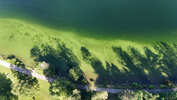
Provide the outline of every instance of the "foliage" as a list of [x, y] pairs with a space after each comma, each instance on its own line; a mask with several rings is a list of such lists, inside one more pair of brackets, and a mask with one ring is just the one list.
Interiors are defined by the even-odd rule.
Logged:
[[79, 68], [75, 67], [74, 67], [70, 69], [69, 72], [69, 78], [74, 81], [76, 81], [80, 78], [82, 74]]
[[71, 83], [70, 86], [72, 90], [75, 90], [77, 86], [75, 85], [77, 84]]
[[137, 87], [140, 89], [143, 87], [140, 85]]
[[117, 97], [118, 95], [118, 99], [123, 100], [137, 100], [136, 92], [135, 94], [133, 91], [127, 90], [123, 90], [125, 91], [120, 91], [122, 92], [118, 93]]
[[164, 85], [161, 84], [160, 87], [162, 90], [164, 87]]
[[177, 91], [173, 92], [171, 92], [159, 93], [160, 97], [159, 100], [176, 100], [177, 98]]
[[70, 81], [69, 81], [65, 78], [57, 78], [57, 80], [55, 82], [51, 83], [50, 89], [49, 90], [53, 98], [58, 99], [63, 99], [70, 98], [70, 97], [72, 94], [72, 90], [73, 90], [70, 85], [71, 84]]
[[171, 87], [169, 88], [174, 88], [176, 86], [173, 84], [168, 85]]
[[39, 64], [39, 65], [42, 70], [48, 69], [48, 68], [50, 64], [45, 62], [46, 61], [44, 61]]
[[138, 84], [134, 82], [132, 83], [132, 87], [137, 87]]
[[150, 89], [154, 89], [154, 85], [150, 85], [149, 88]]
[[92, 82], [89, 84], [89, 89], [87, 89], [91, 91], [92, 94], [93, 90], [94, 90], [98, 87], [95, 86], [95, 82], [94, 81], [90, 81]]
[[15, 99], [19, 98], [10, 92], [12, 88], [11, 87], [12, 83], [10, 79], [6, 78], [6, 75], [4, 73], [0, 73], [0, 99], [4, 98], [2, 99], [7, 100], [11, 99], [14, 100], [12, 99], [17, 100]]
[[70, 100], [82, 100], [81, 97], [80, 91], [76, 89], [75, 88], [72, 92], [72, 94], [70, 98], [72, 99]]
[[136, 90], [133, 92], [135, 92], [137, 99], [138, 100], [155, 100], [159, 97], [158, 93], [157, 95], [153, 95], [150, 93], [146, 91], [140, 90]]
[[125, 86], [125, 84], [122, 84], [122, 86]]
[[143, 84], [143, 86], [142, 84], [143, 88], [147, 88], [148, 86]]
[[57, 72], [57, 71], [56, 67], [52, 65], [53, 66], [50, 66], [46, 69], [43, 70], [43, 74], [46, 76], [56, 78], [53, 76], [56, 76]]
[[4, 96], [0, 95], [0, 100], [10, 100], [6, 97], [8, 96]]
[[81, 84], [83, 85], [87, 85], [88, 83], [86, 79], [82, 79]]
[[38, 81], [34, 76], [34, 78], [30, 76], [26, 75], [25, 76], [29, 77], [24, 80], [20, 80], [19, 82], [12, 85], [13, 88], [12, 88], [11, 92], [16, 95], [20, 95], [24, 97], [35, 97], [35, 94], [40, 90], [39, 87]]
[[91, 92], [90, 91], [82, 90], [81, 93], [81, 99], [84, 100], [91, 100]]
[[92, 94], [91, 100], [104, 100], [108, 99], [108, 95], [107, 91], [102, 91], [100, 92], [96, 92], [93, 96]]

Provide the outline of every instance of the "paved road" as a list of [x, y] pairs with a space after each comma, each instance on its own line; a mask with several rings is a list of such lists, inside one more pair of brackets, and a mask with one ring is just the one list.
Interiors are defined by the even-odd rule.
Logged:
[[[3, 66], [14, 70], [25, 74], [30, 75], [39, 79], [50, 82], [54, 82], [56, 79], [44, 76], [45, 75], [40, 75], [36, 73], [32, 72], [30, 72], [30, 71], [19, 67], [3, 61], [1, 59], [0, 61], [0, 65], [1, 65]], [[160, 93], [164, 92], [177, 91], [177, 88], [172, 88], [174, 89], [152, 89], [154, 90], [146, 89], [142, 89], [145, 91], [152, 93]], [[120, 92], [126, 89], [117, 89], [103, 88], [98, 87], [93, 91], [107, 91], [109, 93], [115, 93]], [[86, 90], [90, 87], [82, 85], [78, 84], [76, 84], [78, 89], [82, 89]], [[133, 89], [129, 89], [130, 91], [134, 91]]]

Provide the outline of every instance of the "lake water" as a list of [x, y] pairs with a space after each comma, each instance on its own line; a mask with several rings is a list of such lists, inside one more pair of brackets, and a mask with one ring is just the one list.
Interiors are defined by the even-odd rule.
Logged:
[[161, 0], [148, 0], [144, 1], [140, 0], [36, 0], [0, 0], [0, 17], [5, 17], [16, 18], [20, 19], [27, 18], [24, 20], [30, 20], [34, 19], [37, 23], [56, 29], [67, 31], [72, 31], [78, 34], [85, 36], [96, 38], [103, 38], [116, 39], [114, 38], [131, 39], [133, 38], [138, 39], [135, 37], [142, 38], [152, 38], [156, 39], [159, 37], [164, 37], [169, 36], [175, 39], [176, 34], [177, 22], [177, 1], [173, 0], [167, 0], [169, 1]]

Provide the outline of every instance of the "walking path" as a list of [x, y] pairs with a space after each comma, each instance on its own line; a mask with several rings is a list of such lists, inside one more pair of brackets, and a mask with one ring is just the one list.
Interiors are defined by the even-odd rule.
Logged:
[[[4, 66], [5, 67], [9, 68], [22, 73], [35, 77], [42, 80], [50, 82], [54, 82], [56, 79], [44, 76], [45, 75], [40, 75], [36, 73], [32, 72], [30, 72], [30, 71], [19, 67], [11, 64], [4, 61], [0, 60], [0, 65]], [[145, 91], [152, 93], [159, 93], [166, 92], [177, 91], [177, 88], [172, 88], [174, 89], [151, 89], [153, 90], [147, 89], [142, 89]], [[109, 93], [115, 93], [120, 92], [126, 89], [118, 89], [104, 88], [97, 87], [94, 91], [107, 91]], [[81, 84], [76, 84], [78, 89], [82, 89], [86, 90], [89, 89], [89, 86], [79, 85]], [[130, 91], [134, 91], [134, 89], [129, 89]]]

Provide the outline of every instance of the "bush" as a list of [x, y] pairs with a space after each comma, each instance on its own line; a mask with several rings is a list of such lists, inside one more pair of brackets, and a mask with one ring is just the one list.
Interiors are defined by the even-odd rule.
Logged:
[[164, 85], [161, 84], [160, 87], [162, 90], [164, 87]]
[[163, 89], [168, 87], [166, 85], [162, 85], [161, 83], [160, 88]]
[[164, 88], [167, 88], [167, 85], [164, 85]]
[[154, 85], [150, 85], [149, 88], [150, 89], [154, 89]]
[[88, 83], [86, 79], [82, 79], [81, 84], [83, 85], [87, 85]]
[[115, 86], [117, 87], [118, 85], [116, 82]]
[[176, 86], [173, 84], [168, 85], [171, 87], [169, 88], [174, 88]]
[[143, 86], [142, 84], [143, 88], [147, 88], [148, 86], [143, 84]]
[[7, 62], [10, 62], [10, 59], [7, 59]]
[[137, 87], [140, 89], [143, 87], [140, 85]]
[[122, 86], [125, 86], [125, 84], [122, 84]]
[[138, 84], [134, 82], [132, 83], [132, 87], [137, 87]]

